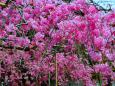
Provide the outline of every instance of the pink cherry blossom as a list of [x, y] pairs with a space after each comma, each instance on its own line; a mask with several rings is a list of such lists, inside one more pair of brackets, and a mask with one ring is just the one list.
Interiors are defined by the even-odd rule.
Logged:
[[68, 0], [70, 1], [64, 0], [0, 0], [0, 86], [30, 86], [51, 86], [49, 85], [56, 86], [67, 86], [71, 84], [75, 84], [75, 86], [81, 83], [84, 86], [96, 86], [99, 81], [100, 86], [111, 86], [111, 84], [115, 79], [115, 72], [114, 74], [115, 68], [115, 38], [115, 12], [113, 8], [109, 11], [104, 11], [107, 9], [100, 9], [100, 6], [95, 5], [89, 3], [85, 0]]

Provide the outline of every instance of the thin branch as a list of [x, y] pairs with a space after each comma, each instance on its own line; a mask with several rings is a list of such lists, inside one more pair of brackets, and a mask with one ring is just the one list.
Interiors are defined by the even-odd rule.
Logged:
[[[30, 51], [30, 48], [28, 47], [25, 48], [21, 47], [16, 47], [15, 49], [19, 50]], [[14, 49], [14, 46], [10, 46], [0, 45], [1, 48], [9, 49]], [[0, 49], [0, 51], [1, 50], [3, 49]]]
[[3, 8], [4, 8], [8, 7], [8, 3], [9, 5], [12, 1], [16, 1], [14, 0], [8, 0], [4, 3], [5, 2], [0, 2], [0, 6]]
[[37, 48], [36, 46], [31, 47], [33, 48], [27, 47], [21, 47], [11, 46], [7, 46], [0, 44], [0, 50], [5, 49], [13, 49], [25, 51], [29, 51]]
[[110, 25], [110, 26], [115, 27], [115, 23], [111, 24]]
[[89, 0], [91, 4], [93, 4], [97, 9], [97, 10], [101, 11], [99, 10], [106, 12], [113, 10], [111, 8], [111, 5], [109, 9], [106, 9], [92, 0]]

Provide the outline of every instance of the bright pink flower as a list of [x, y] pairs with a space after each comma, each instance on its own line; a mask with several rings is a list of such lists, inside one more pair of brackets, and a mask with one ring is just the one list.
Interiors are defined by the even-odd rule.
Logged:
[[[92, 78], [94, 73], [99, 73], [101, 78], [105, 85], [102, 82], [102, 86], [105, 86], [108, 84], [107, 81], [109, 77], [114, 82], [114, 75], [115, 57], [114, 48], [115, 40], [114, 42], [115, 30], [115, 11], [113, 10], [105, 13], [100, 10], [96, 10], [100, 8], [99, 6], [98, 8], [93, 5], [87, 4], [85, 0], [73, 0], [69, 3], [64, 0], [19, 0], [13, 1], [13, 0], [4, 7], [0, 5], [0, 79], [2, 79], [4, 85], [14, 86], [18, 86], [18, 84], [23, 85], [25, 84], [29, 86], [33, 86], [37, 81], [38, 85], [48, 85], [50, 80], [52, 85], [55, 85], [51, 82], [55, 82], [56, 78], [56, 69], [57, 67], [58, 81], [59, 86], [67, 86], [70, 81], [77, 83], [81, 81], [84, 86], [96, 86], [97, 79]], [[8, 0], [0, 0], [0, 3], [3, 2], [10, 1]], [[23, 81], [27, 81], [24, 84]], [[31, 84], [29, 82], [32, 81]], [[56, 63], [57, 60], [57, 65]]]
[[78, 2], [76, 3], [83, 4], [87, 1], [83, 0], [75, 0]]
[[4, 30], [0, 30], [0, 38], [4, 38], [2, 37], [6, 36], [6, 32]]
[[39, 32], [35, 34], [35, 40], [38, 41], [42, 41], [44, 37], [44, 34], [43, 34]]
[[90, 5], [89, 10], [89, 12], [95, 13], [98, 12], [98, 11], [94, 5]]
[[7, 12], [3, 10], [1, 13], [2, 13], [4, 17], [7, 17], [8, 13]]
[[94, 66], [95, 70], [97, 73], [101, 73], [102, 75], [107, 76], [111, 75], [112, 71], [108, 64], [98, 64]]
[[91, 59], [94, 61], [101, 62], [102, 60], [102, 54], [100, 53], [94, 52], [90, 52]]
[[21, 46], [21, 47], [25, 46], [25, 47], [29, 46], [30, 41], [27, 37], [25, 38], [17, 38], [17, 45]]
[[111, 52], [107, 50], [106, 49], [105, 54], [110, 61], [115, 61], [115, 52], [111, 53]]
[[106, 41], [103, 37], [99, 36], [101, 37], [95, 37], [94, 40], [94, 44], [96, 48], [100, 48], [99, 49], [104, 47], [106, 43]]

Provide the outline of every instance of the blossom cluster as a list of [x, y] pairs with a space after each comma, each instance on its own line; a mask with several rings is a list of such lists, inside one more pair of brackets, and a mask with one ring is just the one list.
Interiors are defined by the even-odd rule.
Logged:
[[5, 3], [5, 6], [0, 6], [0, 85], [3, 86], [37, 86], [67, 86], [72, 82], [77, 84], [81, 82], [85, 86], [96, 86], [98, 82], [102, 86], [111, 86], [112, 81], [115, 81], [115, 22], [115, 11], [113, 10], [106, 13], [99, 9], [93, 5], [88, 3], [84, 0], [70, 0], [70, 3], [66, 0], [1, 0], [0, 4], [1, 3]]

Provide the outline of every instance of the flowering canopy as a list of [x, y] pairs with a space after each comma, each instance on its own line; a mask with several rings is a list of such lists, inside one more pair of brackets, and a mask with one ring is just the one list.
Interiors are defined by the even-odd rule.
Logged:
[[108, 85], [110, 86], [111, 82], [115, 80], [115, 40], [115, 11], [113, 10], [109, 11], [108, 13], [104, 13], [104, 12], [93, 5], [88, 4], [85, 0], [74, 0], [69, 2], [66, 0], [1, 0], [0, 5], [0, 64], [0, 85], [19, 86], [25, 85], [30, 86], [52, 86], [56, 85], [63, 86], [67, 86], [71, 82], [78, 83], [82, 82], [83, 86], [96, 86], [97, 82], [101, 86]]

